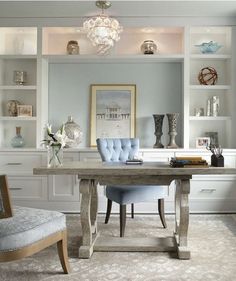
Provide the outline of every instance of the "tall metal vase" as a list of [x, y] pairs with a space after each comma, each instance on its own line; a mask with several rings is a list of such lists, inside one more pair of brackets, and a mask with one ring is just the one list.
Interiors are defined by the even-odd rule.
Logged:
[[162, 129], [164, 116], [166, 115], [162, 114], [153, 114], [154, 121], [155, 125], [155, 130], [154, 134], [156, 137], [156, 142], [153, 147], [156, 148], [164, 148], [164, 146], [161, 142], [161, 137], [163, 134]]
[[179, 116], [179, 113], [169, 113], [168, 115], [167, 113], [169, 127], [169, 131], [168, 133], [170, 137], [169, 143], [167, 147], [168, 148], [178, 148], [178, 146], [175, 141], [175, 138], [177, 134], [177, 120]]

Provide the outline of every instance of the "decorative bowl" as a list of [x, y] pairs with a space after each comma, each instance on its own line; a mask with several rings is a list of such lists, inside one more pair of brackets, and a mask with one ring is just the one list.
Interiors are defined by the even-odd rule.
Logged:
[[222, 47], [222, 45], [220, 45], [216, 42], [210, 41], [211, 42], [206, 43], [208, 42], [205, 42], [199, 45], [195, 45], [195, 46], [200, 48], [201, 53], [214, 53]]

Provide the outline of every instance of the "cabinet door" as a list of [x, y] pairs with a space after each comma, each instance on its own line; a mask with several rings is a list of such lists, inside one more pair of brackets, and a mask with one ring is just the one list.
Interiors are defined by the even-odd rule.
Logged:
[[[52, 201], [79, 201], [79, 181], [76, 175], [53, 175], [55, 176], [50, 176], [48, 177], [49, 191], [49, 200]], [[63, 157], [63, 162], [76, 161], [78, 161], [78, 153], [74, 152], [64, 152]]]
[[[165, 152], [164, 150], [160, 152], [161, 151], [156, 151], [154, 148], [153, 150], [147, 151], [142, 151], [141, 153], [142, 159], [143, 157], [144, 162], [157, 162], [157, 164], [160, 163], [169, 163], [174, 154], [173, 152], [166, 150]], [[165, 200], [172, 201], [173, 201], [174, 195], [174, 183], [171, 183], [169, 188], [167, 190], [166, 188], [166, 193]]]

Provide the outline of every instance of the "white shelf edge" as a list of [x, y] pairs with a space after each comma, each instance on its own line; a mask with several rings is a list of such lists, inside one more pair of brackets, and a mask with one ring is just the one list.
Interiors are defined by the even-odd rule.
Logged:
[[190, 59], [213, 59], [222, 60], [231, 59], [231, 55], [225, 54], [191, 54], [190, 57]]
[[0, 116], [0, 121], [36, 121], [37, 119], [38, 118], [34, 116], [32, 117], [18, 117], [4, 116]]
[[23, 55], [19, 54], [15, 55], [8, 55], [0, 54], [0, 59], [37, 59], [37, 55], [36, 54], [34, 55]]
[[138, 54], [136, 55], [110, 55], [106, 56], [92, 55], [43, 55], [43, 58], [48, 60], [49, 62], [54, 63], [74, 63], [78, 62], [91, 63], [97, 62], [102, 63], [113, 63], [115, 62], [120, 63], [133, 62], [131, 63], [148, 62], [156, 62], [160, 61], [171, 62], [180, 62], [184, 60], [184, 55], [182, 54], [175, 54], [165, 55], [161, 54], [149, 55]]
[[22, 86], [16, 85], [0, 85], [0, 90], [36, 90], [37, 88], [37, 86], [35, 85], [27, 85], [23, 86], [22, 84]]
[[192, 90], [230, 90], [231, 88], [231, 86], [229, 85], [191, 85], [188, 87]]
[[231, 117], [229, 116], [215, 116], [217, 117], [211, 116], [199, 116], [201, 117], [195, 116], [190, 116], [189, 119], [191, 121], [226, 121], [231, 120]]

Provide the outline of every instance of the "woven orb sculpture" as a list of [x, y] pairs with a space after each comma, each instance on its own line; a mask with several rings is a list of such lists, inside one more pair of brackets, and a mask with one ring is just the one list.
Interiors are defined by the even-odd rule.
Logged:
[[216, 70], [212, 67], [206, 67], [202, 68], [198, 75], [198, 79], [201, 85], [215, 85], [218, 79], [218, 75]]

